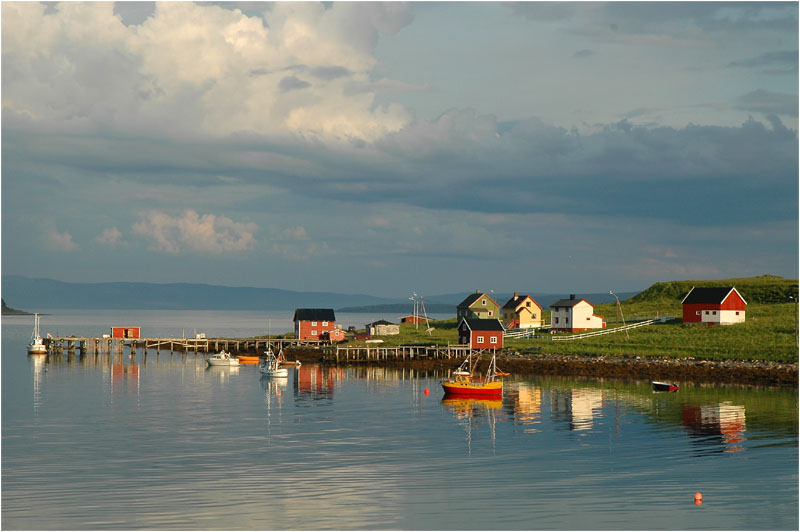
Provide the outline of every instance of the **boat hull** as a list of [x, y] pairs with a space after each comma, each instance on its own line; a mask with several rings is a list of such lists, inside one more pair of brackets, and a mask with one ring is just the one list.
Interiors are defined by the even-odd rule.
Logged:
[[651, 382], [654, 391], [659, 391], [674, 392], [678, 391], [679, 387], [677, 384], [673, 383], [661, 382], [653, 381]]
[[288, 371], [286, 368], [282, 368], [275, 370], [268, 369], [264, 369], [260, 368], [260, 372], [265, 376], [270, 377], [288, 377]]
[[27, 352], [30, 354], [46, 354], [47, 350], [45, 345], [43, 344], [29, 344], [27, 348]]
[[240, 363], [258, 363], [260, 358], [259, 356], [252, 356], [240, 355], [237, 357]]
[[207, 362], [209, 366], [222, 367], [237, 367], [240, 365], [238, 359], [220, 359], [208, 358]]
[[474, 382], [444, 381], [442, 386], [446, 394], [455, 395], [486, 396], [502, 396], [503, 385], [502, 381], [496, 381], [485, 383]]

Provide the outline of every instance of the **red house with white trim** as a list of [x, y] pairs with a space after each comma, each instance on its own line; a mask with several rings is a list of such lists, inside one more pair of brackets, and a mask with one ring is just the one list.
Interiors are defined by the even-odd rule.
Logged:
[[745, 319], [746, 302], [735, 287], [693, 287], [682, 301], [683, 317], [683, 323], [700, 323], [708, 326], [719, 325], [727, 325], [737, 323], [743, 323]]
[[137, 339], [141, 337], [141, 327], [111, 327], [111, 338], [135, 338]]
[[296, 309], [293, 320], [295, 337], [300, 340], [321, 340], [329, 337], [330, 333], [335, 329], [335, 315], [333, 309]]
[[503, 346], [503, 337], [504, 329], [502, 323], [497, 319], [462, 318], [458, 328], [458, 342], [462, 345], [468, 344], [473, 349], [501, 349]]

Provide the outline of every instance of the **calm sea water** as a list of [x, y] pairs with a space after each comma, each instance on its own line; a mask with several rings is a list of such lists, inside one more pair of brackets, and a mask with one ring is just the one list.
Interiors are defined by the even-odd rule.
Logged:
[[[444, 399], [437, 374], [377, 368], [328, 369], [306, 364], [283, 379], [263, 379], [253, 365], [235, 369], [207, 368], [203, 356], [148, 352], [54, 357], [26, 356], [33, 317], [2, 317], [2, 528], [7, 529], [400, 529], [485, 530], [564, 529], [574, 530], [635, 529], [798, 529], [798, 406], [796, 390], [683, 385], [677, 394], [653, 393], [646, 382], [509, 377], [502, 401]], [[44, 334], [104, 334], [111, 325], [140, 325], [146, 335], [255, 335], [291, 329], [291, 313], [258, 316], [238, 312], [54, 311], [41, 319]], [[381, 316], [343, 315], [338, 320], [360, 327]], [[694, 504], [695, 491], [703, 493], [703, 505]]]

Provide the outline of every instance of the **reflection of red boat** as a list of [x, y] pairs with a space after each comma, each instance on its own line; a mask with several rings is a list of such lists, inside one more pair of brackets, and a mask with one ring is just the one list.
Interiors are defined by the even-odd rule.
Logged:
[[655, 381], [651, 381], [654, 391], [660, 391], [677, 392], [679, 388], [678, 384], [672, 383]]

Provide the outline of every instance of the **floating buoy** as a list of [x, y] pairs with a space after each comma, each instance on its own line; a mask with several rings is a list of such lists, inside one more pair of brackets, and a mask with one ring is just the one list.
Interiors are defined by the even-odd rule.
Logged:
[[424, 395], [428, 396], [430, 392], [428, 388], [427, 387], [424, 391]]
[[696, 506], [697, 505], [702, 505], [702, 501], [703, 497], [702, 493], [698, 492], [696, 492], [694, 498]]

